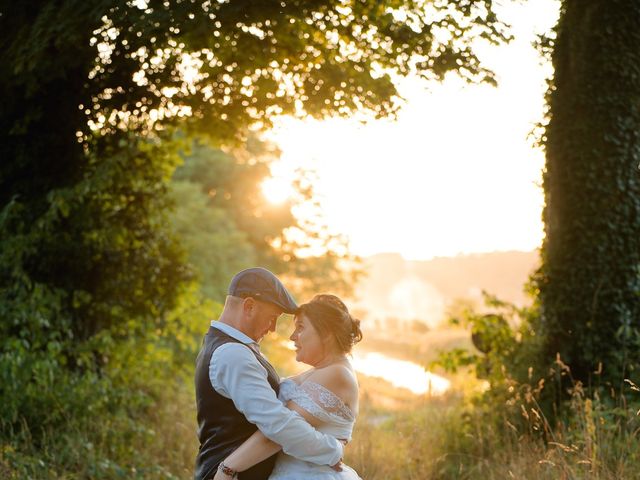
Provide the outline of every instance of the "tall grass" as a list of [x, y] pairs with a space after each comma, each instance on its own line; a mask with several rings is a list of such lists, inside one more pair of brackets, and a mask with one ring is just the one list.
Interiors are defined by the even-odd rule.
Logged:
[[[360, 376], [361, 396], [360, 411], [352, 442], [346, 447], [345, 462], [355, 468], [364, 480], [495, 479], [569, 480], [578, 479], [640, 479], [640, 391], [631, 381], [615, 392], [601, 388], [588, 389], [576, 382], [571, 385], [571, 400], [557, 423], [547, 418], [538, 404], [540, 389], [547, 387], [539, 382], [521, 383], [511, 381], [482, 394], [476, 393], [470, 376], [459, 373], [452, 383], [461, 387], [439, 397], [417, 396], [375, 378]], [[75, 395], [72, 411], [63, 412], [65, 421], [40, 433], [37, 439], [30, 435], [29, 424], [16, 429], [13, 436], [4, 436], [0, 448], [0, 479], [135, 479], [191, 479], [197, 446], [192, 366], [174, 369], [156, 343], [155, 347], [136, 345], [112, 361], [114, 369], [109, 381], [89, 378], [60, 395]], [[281, 336], [265, 341], [262, 349], [284, 376], [303, 369], [283, 345]]]
[[[637, 387], [628, 381], [626, 395], [608, 392], [606, 399], [601, 391], [588, 391], [576, 382], [571, 389], [571, 400], [562, 413], [563, 420], [552, 425], [544, 415], [536, 399], [541, 385], [513, 384], [500, 394], [490, 392], [474, 399], [451, 393], [439, 398], [408, 401], [400, 408], [395, 410], [376, 408], [372, 403], [364, 402], [352, 444], [348, 447], [347, 460], [366, 480], [425, 479], [524, 479], [547, 480], [598, 479], [611, 480], [640, 478], [640, 440], [639, 401], [630, 401], [630, 395]], [[364, 381], [365, 398], [368, 386]]]
[[164, 388], [128, 385], [125, 389], [106, 381], [85, 384], [69, 391], [69, 395], [82, 395], [86, 401], [84, 409], [75, 409], [64, 412], [65, 422], [40, 430], [34, 437], [30, 425], [24, 422], [10, 433], [6, 428], [0, 446], [0, 479], [116, 479], [121, 478], [142, 480], [192, 478], [194, 456], [197, 445], [195, 434], [195, 410], [191, 382], [179, 377], [171, 378], [168, 374], [164, 380]]

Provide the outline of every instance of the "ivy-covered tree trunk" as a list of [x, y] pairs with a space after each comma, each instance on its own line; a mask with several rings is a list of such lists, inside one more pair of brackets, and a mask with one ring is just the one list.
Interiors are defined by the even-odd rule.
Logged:
[[588, 383], [602, 362], [604, 378], [617, 390], [624, 378], [637, 377], [640, 357], [640, 3], [635, 0], [566, 0], [563, 4], [552, 57], [555, 73], [548, 95], [550, 118], [546, 133], [546, 171], [544, 177], [546, 238], [543, 245], [543, 264], [538, 281], [542, 311], [542, 333], [545, 337], [545, 353], [550, 361], [559, 353], [563, 362], [569, 365], [573, 379]]

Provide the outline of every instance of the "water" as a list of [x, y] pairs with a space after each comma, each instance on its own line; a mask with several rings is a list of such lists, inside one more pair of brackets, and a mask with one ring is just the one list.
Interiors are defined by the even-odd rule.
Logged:
[[[444, 394], [451, 386], [451, 382], [445, 378], [427, 371], [421, 366], [412, 362], [400, 360], [375, 352], [355, 352], [351, 361], [355, 370], [367, 376], [381, 378], [398, 388], [405, 388], [418, 395], [426, 394], [435, 396]], [[295, 350], [293, 342], [286, 340], [281, 344], [291, 350]]]
[[442, 395], [450, 388], [451, 382], [445, 378], [427, 371], [421, 366], [412, 362], [400, 360], [375, 352], [362, 353], [356, 352], [353, 354], [352, 365], [356, 371], [368, 376], [381, 378], [387, 381], [397, 388], [405, 388], [418, 395], [428, 394], [429, 395]]

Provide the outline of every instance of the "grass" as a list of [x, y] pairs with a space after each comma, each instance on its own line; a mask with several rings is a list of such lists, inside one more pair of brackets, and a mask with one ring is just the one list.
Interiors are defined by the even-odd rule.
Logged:
[[[626, 407], [587, 393], [577, 385], [566, 422], [553, 429], [538, 412], [527, 385], [516, 386], [512, 392], [483, 402], [476, 401], [479, 383], [467, 372], [452, 379], [455, 389], [440, 397], [417, 396], [407, 390], [395, 388], [382, 379], [359, 376], [361, 392], [360, 412], [352, 440], [346, 449], [345, 461], [366, 480], [488, 479], [589, 480], [640, 479], [640, 426], [637, 408], [639, 392], [630, 390]], [[24, 436], [0, 445], [0, 479], [35, 479], [191, 479], [197, 445], [193, 385], [188, 375], [183, 378], [164, 379], [164, 388], [156, 388], [150, 393], [146, 407], [102, 413], [100, 418], [85, 417], [85, 423], [70, 422], [64, 429], [50, 432], [38, 446]], [[403, 339], [393, 335], [393, 341], [384, 344], [382, 334], [370, 338], [361, 347], [370, 352], [383, 344], [382, 354], [427, 364], [433, 353], [447, 345], [461, 346], [467, 341], [459, 331], [449, 332], [428, 332]], [[267, 339], [261, 348], [284, 377], [306, 368], [296, 363], [291, 352], [283, 345], [281, 336]], [[547, 429], [547, 440], [539, 433]]]
[[[399, 479], [477, 479], [588, 480], [640, 479], [640, 424], [637, 398], [634, 407], [622, 405], [598, 396], [597, 392], [588, 394], [576, 384], [571, 403], [560, 424], [553, 428], [541, 414], [527, 386], [521, 386], [514, 392], [502, 398], [472, 402], [469, 397], [453, 392], [439, 398], [404, 400], [393, 409], [370, 402], [365, 402], [347, 458], [366, 480]], [[365, 381], [362, 386], [364, 398], [368, 398], [369, 383]], [[546, 437], [540, 433], [547, 430]]]

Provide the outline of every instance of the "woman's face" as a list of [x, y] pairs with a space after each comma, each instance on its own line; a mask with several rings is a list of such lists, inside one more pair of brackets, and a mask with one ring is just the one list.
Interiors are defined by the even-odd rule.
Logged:
[[305, 314], [303, 314], [295, 317], [295, 328], [290, 338], [294, 343], [296, 348], [296, 360], [313, 366], [322, 361], [326, 354], [324, 342]]

